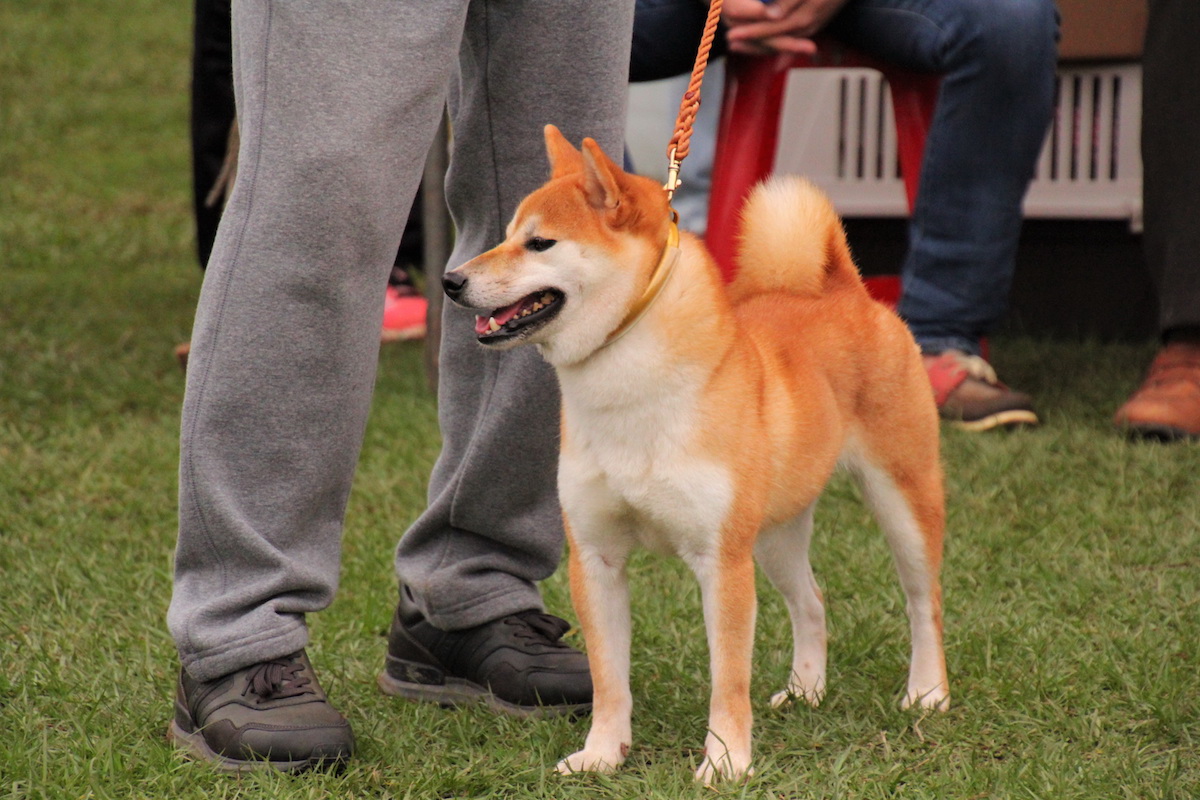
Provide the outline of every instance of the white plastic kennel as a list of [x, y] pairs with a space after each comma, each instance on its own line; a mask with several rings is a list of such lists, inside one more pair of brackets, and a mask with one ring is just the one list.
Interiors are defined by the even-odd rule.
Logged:
[[[1140, 66], [1133, 64], [1060, 67], [1056, 111], [1024, 208], [1027, 218], [1126, 219], [1137, 230], [1141, 222], [1141, 161], [1139, 152], [1141, 88]], [[804, 174], [826, 189], [843, 216], [905, 216], [908, 212], [897, 158], [895, 130], [887, 86], [878, 72], [864, 69], [801, 69], [790, 72], [782, 117], [775, 171]]]

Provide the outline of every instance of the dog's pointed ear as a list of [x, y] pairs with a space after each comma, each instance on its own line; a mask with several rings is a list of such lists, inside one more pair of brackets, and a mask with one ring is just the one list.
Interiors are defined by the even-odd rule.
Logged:
[[587, 199], [592, 206], [598, 209], [615, 210], [620, 206], [623, 193], [620, 181], [623, 171], [607, 156], [593, 139], [587, 137], [583, 142], [582, 156], [584, 167], [584, 186]]
[[584, 168], [581, 154], [563, 135], [555, 125], [547, 124], [544, 128], [544, 137], [547, 154], [551, 169], [551, 180], [568, 175], [582, 172]]

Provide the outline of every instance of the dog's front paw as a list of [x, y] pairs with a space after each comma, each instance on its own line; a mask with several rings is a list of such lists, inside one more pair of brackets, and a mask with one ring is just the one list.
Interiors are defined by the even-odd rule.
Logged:
[[753, 775], [753, 770], [749, 764], [749, 759], [736, 765], [728, 758], [723, 758], [716, 761], [706, 756], [695, 775], [695, 779], [706, 786], [712, 787], [721, 780], [737, 780], [747, 778]]
[[945, 683], [940, 683], [930, 689], [917, 689], [910, 687], [907, 692], [902, 704], [903, 709], [915, 708], [942, 711], [948, 710], [950, 703], [950, 697], [948, 688]]
[[577, 773], [589, 772], [610, 773], [616, 770], [623, 762], [628, 749], [628, 745], [622, 745], [614, 752], [598, 749], [590, 749], [586, 748], [567, 757], [559, 762], [556, 769], [559, 774], [566, 775]]
[[721, 743], [712, 741], [712, 736], [706, 745], [704, 759], [695, 775], [696, 780], [710, 787], [722, 780], [735, 780], [747, 778], [753, 774], [750, 764], [750, 753], [748, 749], [743, 752], [735, 752], [728, 749]]
[[807, 686], [797, 683], [790, 684], [787, 688], [774, 694], [770, 699], [770, 706], [777, 709], [789, 706], [796, 700], [801, 700], [814, 708], [819, 706], [824, 696], [824, 681]]

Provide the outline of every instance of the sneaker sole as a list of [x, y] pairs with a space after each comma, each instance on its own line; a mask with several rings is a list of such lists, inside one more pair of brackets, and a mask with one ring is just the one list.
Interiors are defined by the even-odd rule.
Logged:
[[327, 769], [339, 771], [345, 767], [346, 757], [318, 757], [286, 762], [265, 760], [249, 761], [228, 758], [212, 750], [199, 732], [186, 732], [173, 719], [168, 728], [167, 737], [176, 747], [192, 759], [208, 762], [221, 772], [228, 773], [239, 773], [263, 770], [271, 770], [288, 773], [298, 773], [316, 769]]
[[1129, 438], [1137, 440], [1151, 440], [1168, 443], [1200, 440], [1200, 435], [1191, 432], [1186, 430], [1166, 425], [1145, 423], [1127, 424], [1119, 427]]
[[977, 420], [954, 420], [949, 422], [953, 427], [970, 432], [982, 432], [1000, 427], [1011, 428], [1026, 426], [1038, 426], [1041, 422], [1033, 411], [1018, 409], [1000, 412]]
[[467, 705], [482, 704], [496, 711], [521, 718], [544, 718], [566, 716], [570, 717], [583, 716], [590, 713], [593, 704], [525, 706], [503, 700], [484, 687], [462, 679], [447, 677], [444, 684], [424, 684], [398, 680], [385, 671], [379, 674], [377, 681], [379, 687], [384, 694], [414, 701], [435, 703], [444, 707], [455, 707]]
[[426, 325], [404, 329], [383, 329], [381, 332], [381, 343], [392, 343], [402, 341], [411, 341], [425, 338], [427, 331]]

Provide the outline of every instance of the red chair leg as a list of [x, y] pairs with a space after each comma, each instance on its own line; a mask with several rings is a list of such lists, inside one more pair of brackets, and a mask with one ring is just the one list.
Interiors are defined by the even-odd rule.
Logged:
[[711, 182], [706, 243], [728, 281], [735, 271], [734, 257], [741, 206], [755, 184], [769, 176], [773, 167], [788, 64], [788, 59], [730, 56], [727, 61], [724, 94]]
[[910, 212], [915, 208], [924, 149], [936, 103], [938, 80], [937, 76], [906, 73], [899, 75], [886, 69], [884, 73], [888, 81], [897, 133], [897, 141], [902, 177], [904, 181], [908, 205]]
[[[733, 277], [740, 208], [755, 184], [771, 175], [778, 140], [780, 119], [788, 69], [815, 66], [869, 66], [881, 70], [888, 79], [896, 125], [900, 165], [910, 212], [915, 207], [925, 143], [936, 103], [938, 76], [898, 71], [838, 48], [832, 63], [818, 63], [807, 57], [780, 56], [776, 57], [730, 56], [727, 61], [726, 79], [712, 179], [706, 241], [726, 280]], [[901, 290], [898, 274], [868, 278], [866, 284], [874, 297], [894, 307]]]

